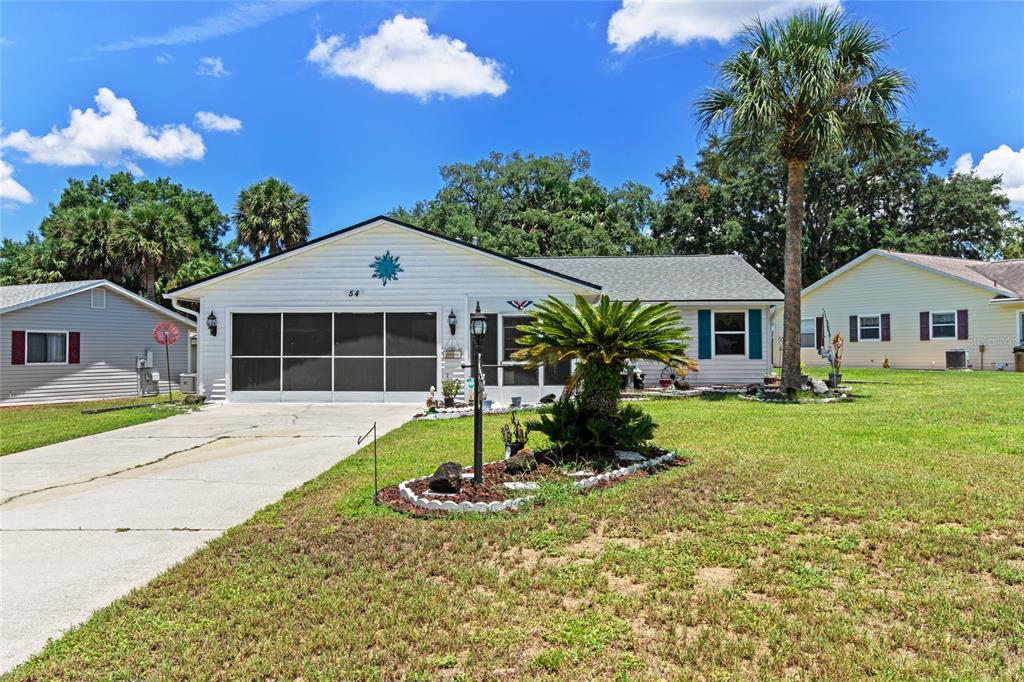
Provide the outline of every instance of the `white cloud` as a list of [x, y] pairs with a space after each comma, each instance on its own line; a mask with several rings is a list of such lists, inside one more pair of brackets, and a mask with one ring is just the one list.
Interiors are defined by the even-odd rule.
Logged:
[[623, 0], [622, 7], [613, 14], [608, 25], [608, 40], [616, 52], [624, 52], [647, 39], [667, 41], [682, 45], [692, 41], [710, 39], [725, 43], [740, 32], [744, 26], [757, 17], [768, 20], [788, 15], [796, 10], [821, 5], [820, 0], [764, 0], [744, 2], [723, 1], [705, 2], [650, 0]]
[[22, 152], [29, 162], [61, 166], [91, 165], [114, 166], [123, 165], [135, 158], [148, 159], [166, 163], [200, 159], [206, 154], [202, 136], [184, 124], [154, 127], [141, 122], [133, 105], [127, 98], [118, 98], [109, 88], [100, 88], [95, 98], [97, 108], [72, 109], [67, 127], [61, 128], [54, 127], [45, 135], [35, 136], [23, 129], [0, 137], [0, 148], [9, 148]]
[[232, 4], [225, 10], [195, 23], [173, 28], [162, 34], [133, 37], [126, 40], [99, 46], [101, 51], [116, 51], [155, 46], [190, 44], [216, 37], [234, 34], [247, 29], [256, 27], [282, 16], [305, 10], [312, 2], [291, 0], [274, 2], [263, 1]]
[[242, 130], [242, 123], [240, 119], [224, 115], [219, 115], [211, 112], [201, 111], [196, 114], [195, 119], [200, 128], [207, 131], [226, 132], [236, 132]]
[[225, 69], [222, 58], [218, 57], [203, 57], [199, 59], [199, 64], [197, 68], [196, 75], [205, 76], [209, 76], [218, 78], [232, 74]]
[[445, 35], [431, 35], [425, 19], [398, 15], [381, 23], [376, 33], [359, 39], [357, 45], [345, 46], [341, 36], [331, 36], [324, 40], [319, 39], [306, 56], [309, 61], [321, 66], [327, 75], [357, 78], [368, 82], [381, 91], [392, 93], [408, 93], [425, 100], [432, 95], [447, 95], [455, 97], [466, 97], [484, 94], [500, 96], [509, 88], [500, 75], [501, 65], [493, 59], [479, 57], [468, 50], [465, 42]]
[[16, 44], [14, 40], [4, 36], [0, 36], [0, 47], [12, 47]]
[[33, 199], [28, 190], [13, 178], [13, 167], [0, 158], [0, 199], [21, 203], [30, 203]]
[[157, 55], [156, 59], [157, 63], [163, 64], [168, 62], [172, 60], [173, 56], [166, 52], [164, 52], [158, 55]]
[[969, 152], [958, 157], [954, 165], [954, 173], [973, 173], [980, 177], [989, 178], [994, 178], [998, 176], [1002, 177], [1001, 190], [1013, 203], [1024, 203], [1024, 146], [1018, 151], [1004, 144], [993, 150], [986, 152], [975, 167], [973, 157]]

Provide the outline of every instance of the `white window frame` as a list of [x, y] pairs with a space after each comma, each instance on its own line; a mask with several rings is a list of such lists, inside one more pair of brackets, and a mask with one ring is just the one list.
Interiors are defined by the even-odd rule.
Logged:
[[1018, 310], [1018, 340], [1020, 345], [1024, 345], [1024, 310]]
[[[70, 352], [69, 341], [69, 332], [60, 330], [25, 330], [24, 351], [25, 364], [40, 365], [65, 365], [69, 364], [69, 356]], [[29, 361], [28, 344], [29, 334], [61, 334], [64, 336], [65, 356], [65, 361]]]
[[[95, 309], [106, 309], [106, 290], [100, 286], [95, 288], [90, 291], [90, 308]], [[100, 306], [96, 304], [96, 300], [97, 294], [101, 294], [102, 296], [100, 302]]]
[[[944, 341], [951, 340], [955, 340], [959, 338], [959, 331], [958, 316], [956, 311], [929, 311], [929, 340], [939, 340]], [[935, 323], [934, 318], [935, 315], [951, 315], [953, 316], [953, 336], [936, 336], [934, 330]], [[948, 323], [941, 323], [945, 326], [948, 326]]]
[[[867, 313], [869, 314], [858, 315], [857, 327], [858, 333], [858, 342], [880, 342], [882, 339], [882, 315], [879, 313]], [[878, 319], [878, 338], [864, 338], [862, 331], [864, 327], [861, 321], [865, 318], [871, 318], [873, 317]]]
[[[801, 342], [800, 347], [802, 348], [818, 349], [817, 342], [817, 322], [816, 318], [801, 318], [801, 327], [800, 336]], [[802, 341], [804, 333], [802, 329], [804, 322], [810, 322], [812, 326], [812, 343], [808, 346], [803, 345]]]
[[711, 333], [711, 346], [712, 358], [720, 357], [717, 352], [715, 340], [718, 333], [736, 335], [742, 332], [728, 331], [718, 332], [716, 328], [717, 314], [722, 313], [740, 313], [743, 317], [744, 329], [742, 333], [743, 337], [743, 353], [739, 354], [720, 354], [724, 358], [749, 358], [749, 317], [747, 309], [711, 309], [711, 316], [712, 326]]
[[[505, 363], [512, 361], [505, 360], [505, 338], [504, 333], [505, 327], [504, 318], [508, 317], [528, 319], [532, 316], [528, 313], [509, 313], [501, 312], [496, 314], [499, 329], [498, 344], [498, 387], [505, 388], [503, 371]], [[515, 384], [507, 385], [508, 388], [513, 389], [552, 387], [564, 386], [564, 384], [547, 384], [545, 365], [541, 364], [536, 369], [538, 373], [538, 384]], [[574, 361], [570, 361], [570, 371], [575, 369]]]

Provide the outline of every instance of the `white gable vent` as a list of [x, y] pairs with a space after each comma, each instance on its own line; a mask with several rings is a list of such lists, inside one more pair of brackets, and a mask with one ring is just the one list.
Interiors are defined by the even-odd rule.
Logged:
[[96, 309], [101, 309], [105, 308], [106, 298], [106, 290], [100, 287], [98, 287], [91, 290], [91, 308]]

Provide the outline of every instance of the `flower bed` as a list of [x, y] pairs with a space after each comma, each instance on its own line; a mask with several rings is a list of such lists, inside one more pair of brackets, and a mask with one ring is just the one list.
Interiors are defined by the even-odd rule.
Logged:
[[[439, 512], [485, 513], [516, 509], [530, 502], [535, 495], [522, 492], [526, 488], [546, 483], [570, 480], [568, 474], [549, 464], [540, 464], [533, 471], [511, 475], [507, 472], [504, 460], [484, 465], [484, 481], [478, 486], [472, 480], [472, 467], [463, 468], [463, 482], [459, 492], [447, 494], [434, 493], [428, 488], [431, 475], [409, 480], [382, 490], [379, 497], [384, 502], [396, 510], [410, 513]], [[687, 463], [674, 452], [665, 451], [659, 455], [602, 472], [591, 472], [585, 476], [574, 476], [573, 487], [581, 493], [603, 488], [640, 474], [647, 474], [656, 468]]]

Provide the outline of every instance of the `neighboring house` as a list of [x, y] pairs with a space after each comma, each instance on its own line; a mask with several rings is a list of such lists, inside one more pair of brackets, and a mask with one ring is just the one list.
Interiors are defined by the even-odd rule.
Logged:
[[[975, 369], [1013, 368], [1013, 349], [1024, 339], [1024, 260], [984, 261], [895, 252], [873, 249], [802, 290], [801, 358], [809, 364], [824, 364], [816, 349], [826, 344], [825, 317], [832, 333], [841, 332], [845, 340], [844, 367], [881, 367], [887, 358], [893, 368], [945, 369], [948, 350], [967, 350], [967, 362]], [[781, 340], [783, 315], [781, 306], [773, 315], [776, 340]], [[781, 346], [776, 346], [776, 360], [781, 359]]]
[[[166, 391], [166, 361], [163, 348], [152, 337], [154, 325], [164, 321], [172, 321], [180, 330], [179, 342], [171, 346], [171, 380], [176, 389], [180, 374], [189, 371], [189, 332], [194, 329], [194, 322], [105, 280], [90, 280], [0, 287], [0, 405], [79, 401], [140, 395], [142, 389], [153, 390], [152, 382], [146, 380], [148, 371], [160, 373], [160, 391]], [[151, 353], [153, 367], [138, 369], [138, 357], [145, 357]]]
[[[422, 402], [430, 385], [439, 386], [443, 377], [465, 377], [469, 353], [468, 319], [478, 303], [489, 324], [482, 351], [488, 398], [502, 403], [517, 395], [527, 402], [560, 390], [571, 371], [568, 362], [529, 370], [508, 363], [517, 346], [518, 330], [535, 304], [551, 294], [569, 300], [577, 294], [594, 301], [602, 291], [617, 299], [669, 300], [680, 306], [693, 336], [691, 351], [703, 367], [691, 380], [704, 383], [760, 381], [769, 368], [768, 312], [783, 296], [738, 256], [513, 259], [385, 217], [377, 217], [293, 248], [198, 281], [165, 294], [179, 310], [183, 302], [199, 305], [198, 369], [199, 390], [210, 398], [237, 401], [353, 401]], [[657, 384], [660, 367], [648, 379]]]

